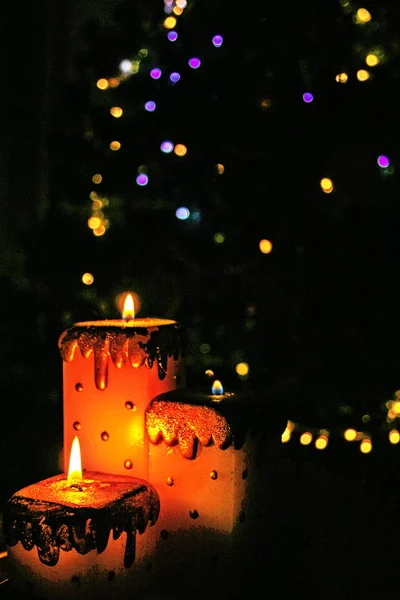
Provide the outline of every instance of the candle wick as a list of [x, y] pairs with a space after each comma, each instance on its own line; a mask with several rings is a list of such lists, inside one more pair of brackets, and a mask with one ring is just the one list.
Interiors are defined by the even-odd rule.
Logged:
[[77, 483], [75, 483], [70, 485], [70, 489], [77, 489], [79, 491], [83, 491], [83, 489], [81, 485]]

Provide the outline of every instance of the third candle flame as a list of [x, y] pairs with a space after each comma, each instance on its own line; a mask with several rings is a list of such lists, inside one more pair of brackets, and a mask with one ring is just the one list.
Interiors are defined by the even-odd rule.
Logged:
[[125, 298], [124, 303], [122, 317], [125, 320], [130, 320], [135, 318], [135, 313], [134, 302], [132, 294], [128, 294]]

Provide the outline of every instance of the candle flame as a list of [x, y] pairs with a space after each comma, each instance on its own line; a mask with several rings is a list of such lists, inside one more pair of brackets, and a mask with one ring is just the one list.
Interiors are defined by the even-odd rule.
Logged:
[[79, 440], [76, 435], [72, 443], [70, 457], [67, 482], [70, 485], [78, 481], [82, 481], [83, 477], [82, 477], [81, 454]]
[[221, 382], [219, 380], [215, 380], [212, 386], [212, 394], [217, 395], [221, 395], [224, 393], [224, 389]]
[[130, 293], [126, 295], [124, 302], [122, 317], [125, 320], [130, 320], [135, 318], [135, 313], [134, 302], [132, 294], [130, 294]]

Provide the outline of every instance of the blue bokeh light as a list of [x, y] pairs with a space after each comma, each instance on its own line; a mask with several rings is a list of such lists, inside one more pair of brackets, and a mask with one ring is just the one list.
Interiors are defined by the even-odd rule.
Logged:
[[223, 42], [223, 37], [220, 35], [214, 35], [212, 39], [212, 42], [214, 46], [218, 48], [222, 46]]
[[180, 75], [179, 73], [175, 72], [174, 72], [170, 74], [170, 78], [171, 82], [175, 83], [179, 81], [181, 76]]
[[167, 35], [169, 41], [173, 42], [177, 40], [178, 37], [178, 33], [176, 31], [172, 30], [173, 31], [169, 31]]
[[174, 148], [174, 144], [170, 141], [168, 140], [166, 140], [161, 143], [160, 148], [162, 152], [167, 153], [167, 154], [172, 152]]
[[189, 218], [190, 214], [190, 212], [188, 208], [184, 207], [179, 207], [176, 211], [175, 213], [176, 217], [180, 220], [185, 220]]
[[150, 100], [151, 101], [147, 101], [144, 106], [146, 111], [151, 112], [153, 112], [156, 108], [156, 104], [154, 101]]

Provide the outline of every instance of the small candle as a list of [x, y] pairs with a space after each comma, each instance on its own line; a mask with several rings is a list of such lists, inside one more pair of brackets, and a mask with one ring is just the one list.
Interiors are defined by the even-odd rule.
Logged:
[[15, 493], [7, 503], [3, 517], [4, 534], [7, 544], [10, 580], [14, 589], [52, 599], [64, 599], [76, 596], [84, 598], [115, 598], [149, 584], [145, 562], [149, 563], [154, 546], [149, 540], [145, 530], [156, 522], [159, 512], [159, 498], [155, 489], [147, 482], [141, 479], [98, 472], [84, 471], [82, 478], [78, 477], [79, 469], [72, 468], [68, 476], [58, 475], [26, 487]]
[[181, 582], [182, 586], [192, 586], [207, 595], [207, 586], [216, 596], [227, 597], [237, 591], [241, 578], [245, 581], [251, 571], [258, 540], [264, 535], [270, 482], [270, 467], [281, 447], [280, 436], [287, 420], [284, 409], [273, 406], [263, 390], [245, 393], [225, 392], [220, 381], [215, 381], [210, 390], [179, 389], [162, 394], [153, 399], [146, 411], [146, 426], [151, 444], [149, 477], [160, 496], [160, 517], [152, 531], [162, 539], [154, 566], [154, 573]]
[[[186, 346], [186, 332], [176, 321], [156, 318], [135, 319], [132, 295], [127, 295], [122, 319], [80, 322], [65, 331], [60, 337], [59, 346], [63, 362], [64, 448], [70, 447], [73, 437], [79, 432], [80, 441], [88, 469], [112, 473], [133, 475], [148, 479], [148, 439], [145, 434], [144, 417], [146, 408], [150, 400], [158, 394], [172, 390], [184, 384], [184, 373], [182, 359]], [[64, 470], [68, 469], [64, 456]]]

